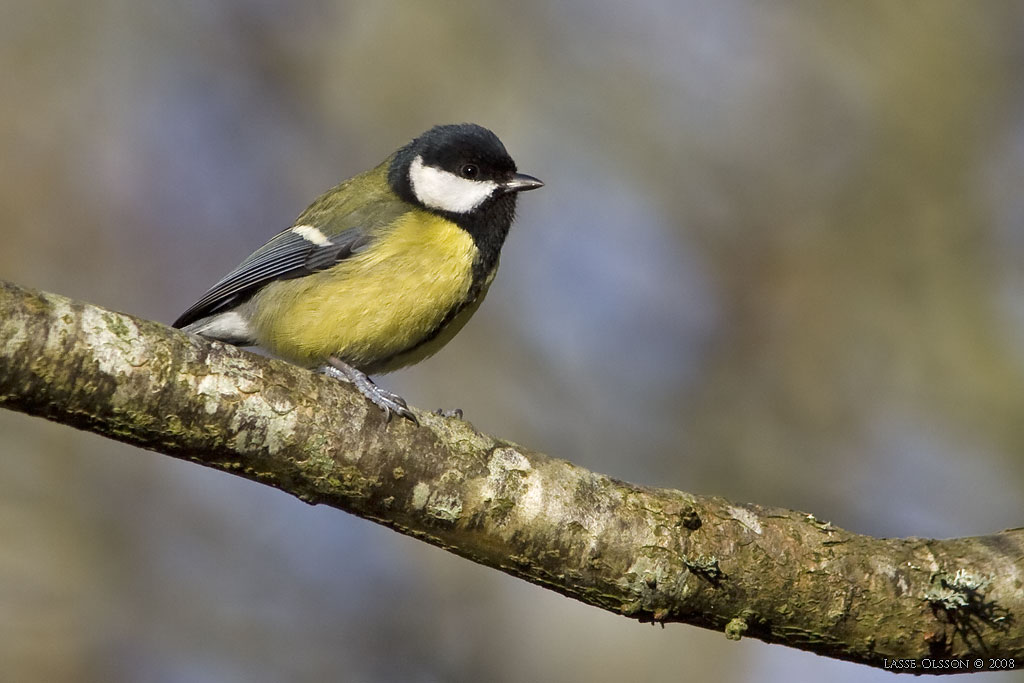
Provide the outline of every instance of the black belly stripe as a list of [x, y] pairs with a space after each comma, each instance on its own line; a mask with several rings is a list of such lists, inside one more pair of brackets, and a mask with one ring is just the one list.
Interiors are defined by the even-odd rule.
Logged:
[[430, 332], [414, 344], [372, 364], [378, 367], [386, 367], [396, 358], [411, 353], [435, 340], [456, 317], [467, 307], [473, 304], [481, 294], [487, 281], [490, 277], [490, 272], [482, 277], [476, 277], [476, 264], [474, 264], [474, 277], [466, 297], [461, 303], [454, 306], [448, 311], [437, 326]]
[[445, 212], [436, 212], [456, 224], [471, 236], [478, 251], [472, 267], [472, 282], [464, 300], [450, 309], [435, 328], [416, 343], [372, 364], [375, 368], [386, 367], [398, 357], [411, 353], [435, 340], [456, 317], [467, 307], [475, 303], [493, 276], [498, 264], [501, 249], [514, 219], [516, 194], [510, 193], [496, 197], [479, 210], [468, 215]]
[[442, 215], [456, 224], [471, 236], [479, 252], [473, 266], [473, 285], [478, 292], [497, 265], [501, 249], [514, 219], [516, 198], [516, 193], [507, 193], [494, 198], [478, 210], [468, 215], [443, 212]]
[[466, 306], [473, 302], [467, 301], [452, 308], [435, 328], [417, 343], [398, 353], [394, 354], [384, 361], [381, 365], [388, 365], [386, 364], [399, 356], [411, 353], [423, 346], [428, 344], [437, 338], [443, 331]]

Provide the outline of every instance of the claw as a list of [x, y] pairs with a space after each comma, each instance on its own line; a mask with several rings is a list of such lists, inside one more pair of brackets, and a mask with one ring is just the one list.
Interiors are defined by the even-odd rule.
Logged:
[[419, 421], [408, 407], [406, 401], [396, 394], [379, 387], [364, 373], [332, 356], [327, 359], [329, 364], [318, 368], [321, 373], [352, 384], [369, 400], [383, 411], [386, 424], [390, 422], [393, 413], [410, 420], [419, 427]]

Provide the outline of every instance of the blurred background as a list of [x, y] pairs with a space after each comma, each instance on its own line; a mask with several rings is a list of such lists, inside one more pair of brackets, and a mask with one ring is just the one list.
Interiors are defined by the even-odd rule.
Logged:
[[[384, 379], [420, 408], [463, 406], [476, 427], [620, 479], [805, 510], [853, 531], [882, 536], [953, 536], [991, 533], [1024, 521], [1024, 27], [1020, 2], [757, 2], [750, 0], [618, 2], [364, 2], [0, 0], [0, 277], [167, 323], [335, 182], [367, 168], [434, 123], [474, 121], [495, 129], [523, 170], [546, 180], [546, 189], [523, 196], [495, 286], [474, 321], [434, 360]], [[890, 674], [681, 625], [654, 628], [592, 609], [332, 509], [310, 507], [269, 488], [14, 413], [0, 411], [0, 661], [10, 681], [484, 681], [559, 680], [873, 681]]]

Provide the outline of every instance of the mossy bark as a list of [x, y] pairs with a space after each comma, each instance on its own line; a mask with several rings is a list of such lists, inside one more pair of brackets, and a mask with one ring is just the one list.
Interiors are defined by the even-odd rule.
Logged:
[[[624, 483], [477, 431], [467, 422], [416, 411], [422, 426], [399, 419], [385, 424], [382, 413], [346, 385], [289, 364], [183, 334], [164, 325], [0, 281], [0, 405], [218, 469], [285, 490], [308, 503], [331, 505], [592, 605], [642, 621], [681, 622], [718, 630], [735, 639], [746, 636], [884, 668], [901, 659], [968, 658], [971, 668], [987, 668], [988, 657], [1024, 658], [1024, 528], [962, 540], [880, 539], [849, 533], [804, 513]], [[951, 673], [962, 669], [913, 669], [914, 673]]]

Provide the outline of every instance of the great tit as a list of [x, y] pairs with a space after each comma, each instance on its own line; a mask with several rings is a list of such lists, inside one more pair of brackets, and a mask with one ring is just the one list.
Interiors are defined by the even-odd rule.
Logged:
[[496, 273], [501, 248], [513, 221], [517, 193], [544, 186], [537, 178], [520, 173], [496, 134], [476, 124], [438, 125], [411, 141], [373, 169], [345, 181], [316, 199], [287, 230], [280, 232], [231, 271], [174, 322], [176, 328], [235, 345], [260, 345], [279, 357], [353, 384], [390, 419], [392, 412], [417, 422], [403, 398], [374, 384], [366, 373], [388, 372], [419, 361], [435, 353], [459, 331], [481, 303]]

